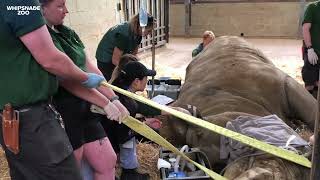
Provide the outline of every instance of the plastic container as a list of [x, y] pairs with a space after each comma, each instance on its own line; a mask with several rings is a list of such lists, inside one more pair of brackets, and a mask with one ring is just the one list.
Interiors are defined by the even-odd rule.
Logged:
[[[170, 79], [170, 77], [160, 77], [159, 79], [155, 79], [154, 82], [154, 96], [160, 95], [164, 95], [171, 98], [175, 100], [178, 98], [180, 92], [181, 84], [181, 80], [179, 79]], [[151, 98], [152, 94], [152, 82], [153, 81], [149, 80], [146, 89], [148, 93], [148, 97]]]
[[[180, 168], [178, 172], [174, 172], [174, 167], [176, 155], [170, 151], [169, 151], [162, 148], [160, 150], [159, 157], [171, 163], [172, 163], [171, 168], [160, 168], [160, 171], [161, 179], [164, 180], [207, 180], [212, 179], [206, 173], [196, 167], [192, 164], [181, 158], [179, 165], [180, 165]], [[188, 152], [185, 152], [186, 156], [187, 155], [193, 160], [211, 170], [211, 166], [206, 155], [197, 148], [190, 148]]]
[[140, 27], [146, 27], [147, 25], [148, 20], [148, 16], [146, 8], [146, 0], [141, 0], [141, 3], [139, 13], [139, 19]]

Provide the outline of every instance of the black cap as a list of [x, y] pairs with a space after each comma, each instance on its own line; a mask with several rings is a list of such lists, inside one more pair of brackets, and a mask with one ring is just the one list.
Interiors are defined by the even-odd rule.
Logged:
[[134, 78], [138, 78], [140, 79], [147, 76], [154, 76], [156, 75], [156, 71], [154, 70], [147, 69], [142, 63], [135, 61], [134, 62], [130, 62], [126, 64], [121, 72], [128, 77]]

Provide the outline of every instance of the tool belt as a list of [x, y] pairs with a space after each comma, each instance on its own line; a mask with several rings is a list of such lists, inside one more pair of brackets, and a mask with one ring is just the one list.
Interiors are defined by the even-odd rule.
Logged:
[[11, 104], [6, 104], [3, 110], [2, 130], [2, 134], [6, 148], [15, 154], [18, 154], [19, 152], [19, 112], [14, 110]]

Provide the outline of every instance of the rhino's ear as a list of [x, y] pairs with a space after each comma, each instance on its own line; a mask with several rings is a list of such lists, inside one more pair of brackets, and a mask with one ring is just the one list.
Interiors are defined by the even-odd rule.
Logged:
[[202, 116], [198, 108], [195, 106], [188, 104], [187, 106], [187, 110], [190, 112], [192, 116], [202, 119]]
[[189, 115], [192, 115], [192, 113], [191, 113], [187, 110], [183, 108], [179, 107], [170, 107], [173, 109], [181, 112]]
[[188, 104], [184, 105], [179, 105], [179, 107], [175, 107], [174, 109], [179, 110], [177, 111], [183, 112], [189, 115], [202, 119], [202, 116], [199, 109], [195, 106]]

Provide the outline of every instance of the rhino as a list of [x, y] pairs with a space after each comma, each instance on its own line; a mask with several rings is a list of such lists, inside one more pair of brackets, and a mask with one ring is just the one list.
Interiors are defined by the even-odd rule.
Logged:
[[[200, 112], [204, 120], [217, 125], [224, 127], [228, 121], [235, 119], [240, 116], [266, 116], [271, 114], [275, 114], [285, 122], [289, 122], [292, 119], [299, 119], [313, 129], [315, 116], [317, 109], [317, 103], [313, 96], [306, 91], [304, 87], [288, 75], [279, 69], [260, 51], [250, 44], [245, 39], [235, 36], [223, 36], [216, 39], [211, 43], [197, 56], [192, 61], [187, 67], [185, 81], [181, 89], [178, 99], [172, 106], [177, 106], [184, 107], [187, 103], [196, 106]], [[213, 167], [217, 164], [226, 163], [219, 158], [220, 135], [194, 125], [189, 124], [185, 121], [169, 119], [164, 125], [165, 127], [159, 133], [176, 144], [187, 144], [193, 147], [199, 147], [202, 151], [206, 153]], [[298, 179], [302, 177], [294, 176], [286, 179]]]

